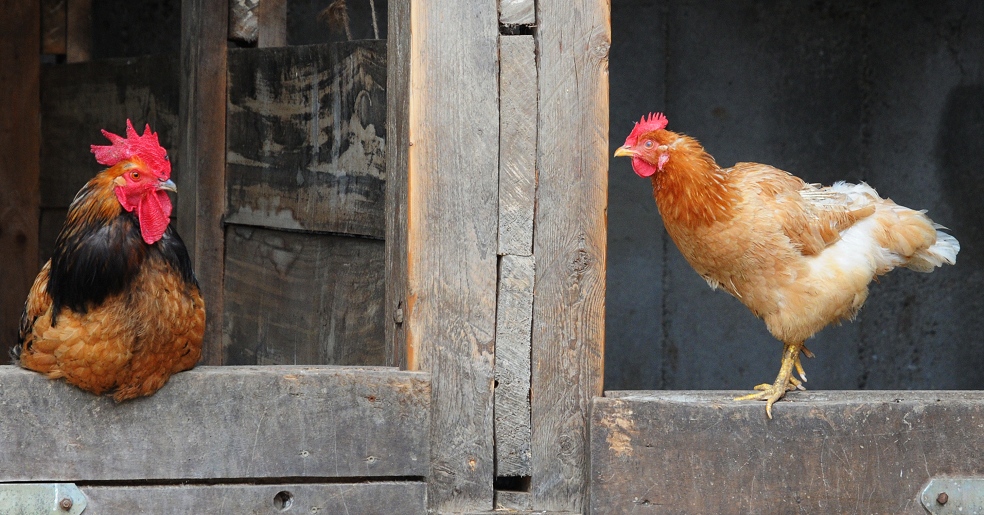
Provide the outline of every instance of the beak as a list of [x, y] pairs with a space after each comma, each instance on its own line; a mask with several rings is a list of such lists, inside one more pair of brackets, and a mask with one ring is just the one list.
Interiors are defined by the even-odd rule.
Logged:
[[168, 180], [158, 184], [157, 189], [160, 190], [164, 190], [168, 191], [177, 192], [176, 185], [172, 180]]
[[634, 157], [637, 153], [628, 146], [622, 146], [617, 149], [614, 154], [614, 157]]

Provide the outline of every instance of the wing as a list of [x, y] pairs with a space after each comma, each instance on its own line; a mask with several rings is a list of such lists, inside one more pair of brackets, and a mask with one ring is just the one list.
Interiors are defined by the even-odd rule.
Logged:
[[815, 255], [840, 239], [840, 234], [858, 221], [874, 214], [876, 199], [852, 189], [852, 185], [840, 182], [829, 188], [807, 183], [787, 172], [765, 165], [754, 163], [738, 163], [734, 168], [736, 172], [742, 174], [744, 183], [758, 187], [760, 200], [778, 222], [783, 232], [803, 255]]

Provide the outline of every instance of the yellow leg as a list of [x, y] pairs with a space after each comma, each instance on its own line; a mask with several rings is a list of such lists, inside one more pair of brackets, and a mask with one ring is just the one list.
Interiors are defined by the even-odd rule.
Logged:
[[[803, 346], [802, 342], [785, 344], [780, 371], [773, 384], [761, 384], [754, 387], [758, 392], [735, 398], [736, 401], [749, 400], [765, 400], [767, 417], [772, 418], [771, 409], [772, 405], [784, 396], [786, 392], [798, 389], [804, 390], [802, 383], [806, 383], [806, 376], [800, 358], [801, 352], [808, 357], [813, 357], [812, 353]], [[795, 368], [801, 379], [794, 377], [792, 373]]]

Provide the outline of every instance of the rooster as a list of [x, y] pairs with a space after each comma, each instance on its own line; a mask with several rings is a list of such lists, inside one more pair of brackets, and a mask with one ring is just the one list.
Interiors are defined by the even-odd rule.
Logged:
[[882, 198], [869, 185], [840, 182], [828, 187], [807, 183], [784, 171], [760, 163], [740, 163], [723, 170], [694, 138], [666, 130], [668, 121], [662, 113], [642, 117], [614, 156], [628, 156], [637, 175], [651, 178], [655, 200], [668, 234], [693, 268], [715, 289], [721, 288], [738, 299], [766, 324], [771, 334], [784, 343], [780, 372], [773, 383], [755, 386], [755, 392], [735, 400], [766, 400], [766, 415], [772, 419], [772, 405], [790, 391], [803, 388], [806, 377], [799, 355], [813, 357], [803, 342], [829, 324], [855, 317], [868, 296], [868, 284], [876, 277], [900, 266], [926, 273], [943, 264], [954, 264], [960, 243], [924, 214]]
[[15, 364], [60, 379], [98, 395], [111, 391], [116, 402], [153, 394], [175, 373], [193, 368], [200, 356], [205, 322], [204, 305], [185, 245], [168, 223], [172, 207], [166, 191], [176, 191], [167, 154], [148, 125], [140, 136], [127, 119], [126, 138], [102, 130], [112, 145], [90, 147], [98, 163], [111, 167], [96, 175], [79, 191], [68, 210], [66, 222], [57, 237], [55, 252], [39, 273], [29, 293], [21, 320], [18, 343], [11, 353]]

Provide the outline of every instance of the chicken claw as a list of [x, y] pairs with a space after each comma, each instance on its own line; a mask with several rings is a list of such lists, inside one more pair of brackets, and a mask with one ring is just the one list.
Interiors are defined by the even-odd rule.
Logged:
[[[773, 404], [783, 397], [787, 391], [797, 390], [806, 390], [803, 385], [806, 381], [805, 372], [801, 363], [800, 356], [801, 352], [808, 357], [813, 357], [813, 354], [800, 343], [790, 344], [785, 344], [780, 372], [773, 384], [764, 383], [753, 387], [758, 392], [735, 398], [736, 401], [753, 400], [766, 400], [766, 411], [768, 418], [772, 420], [771, 408]], [[794, 377], [792, 373], [794, 366], [801, 379]]]

